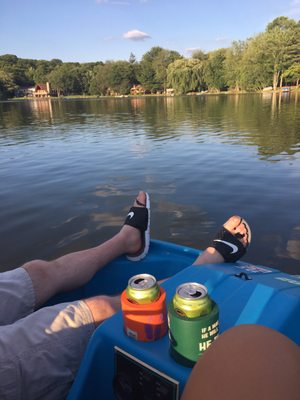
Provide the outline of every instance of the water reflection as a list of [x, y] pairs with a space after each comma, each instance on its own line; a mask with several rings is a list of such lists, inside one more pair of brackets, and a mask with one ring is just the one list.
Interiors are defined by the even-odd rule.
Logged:
[[298, 225], [294, 227], [292, 232], [291, 234], [291, 238], [287, 241], [287, 245], [286, 249], [289, 257], [296, 260], [300, 260], [300, 225]]
[[42, 98], [40, 99], [36, 99], [30, 100], [30, 104], [33, 114], [39, 120], [48, 120], [50, 124], [53, 122], [53, 114], [52, 103], [51, 99], [47, 98]]
[[[79, 130], [84, 126], [99, 126], [93, 134], [100, 134], [102, 130], [115, 129], [115, 134], [123, 130], [118, 127], [123, 124], [140, 135], [141, 131], [152, 140], [176, 140], [183, 136], [190, 135], [198, 140], [204, 137], [214, 137], [218, 141], [225, 143], [249, 145], [257, 147], [257, 153], [264, 159], [272, 161], [280, 159], [282, 154], [291, 155], [299, 151], [300, 133], [299, 127], [300, 119], [298, 93], [292, 94], [288, 93], [276, 94], [263, 93], [262, 95], [219, 95], [191, 97], [104, 99], [86, 101], [52, 100], [48, 99], [1, 103], [0, 110], [2, 131], [0, 138], [3, 145], [6, 138], [15, 141], [24, 140], [23, 136], [17, 136], [18, 129], [30, 125], [32, 131], [38, 130], [41, 141], [43, 137], [43, 129], [50, 125], [59, 126], [63, 125], [67, 131], [68, 125], [77, 126]], [[136, 144], [138, 154], [145, 147], [145, 141]], [[57, 133], [61, 136], [68, 133], [61, 130]], [[31, 139], [36, 140], [35, 134]], [[272, 159], [275, 155], [280, 157]]]
[[89, 233], [87, 229], [83, 229], [82, 231], [74, 233], [70, 235], [65, 237], [60, 241], [58, 242], [57, 247], [64, 247], [77, 240], [85, 236]]

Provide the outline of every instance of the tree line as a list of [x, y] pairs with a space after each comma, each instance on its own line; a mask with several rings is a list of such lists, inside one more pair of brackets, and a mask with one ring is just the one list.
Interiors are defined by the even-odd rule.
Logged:
[[176, 94], [184, 94], [203, 91], [216, 92], [231, 90], [240, 91], [255, 91], [260, 90], [267, 86], [272, 86], [273, 90], [283, 85], [299, 85], [300, 73], [300, 22], [283, 16], [275, 19], [267, 25], [265, 31], [244, 41], [234, 41], [229, 48], [223, 48], [209, 52], [205, 52], [200, 50], [194, 51], [191, 58], [185, 58], [176, 51], [164, 49], [160, 47], [154, 47], [144, 54], [139, 63], [132, 53], [128, 60], [82, 63], [64, 62], [56, 58], [50, 61], [42, 60], [23, 59], [8, 54], [0, 56], [0, 98], [4, 99], [14, 96], [18, 89], [42, 83], [49, 82], [59, 95], [100, 95], [115, 94], [126, 95], [134, 85], [141, 85], [146, 93], [163, 93], [168, 88], [172, 88]]

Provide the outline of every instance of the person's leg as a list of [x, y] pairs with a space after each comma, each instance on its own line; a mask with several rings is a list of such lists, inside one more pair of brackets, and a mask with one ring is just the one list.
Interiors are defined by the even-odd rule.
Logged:
[[[125, 224], [120, 231], [114, 237], [102, 244], [93, 248], [65, 255], [53, 261], [34, 260], [22, 265], [29, 275], [32, 281], [36, 297], [36, 301], [35, 308], [38, 308], [54, 295], [58, 293], [74, 289], [88, 282], [94, 275], [97, 271], [116, 258], [126, 253], [131, 254], [135, 253], [141, 248], [141, 237], [140, 233], [137, 229]], [[134, 205], [141, 208], [141, 204], [145, 204], [145, 192], [140, 192]]]
[[[250, 238], [249, 237], [249, 233], [247, 228], [244, 224], [242, 218], [239, 216], [232, 216], [224, 223], [223, 227], [227, 229], [231, 234], [237, 237], [240, 242], [245, 248], [248, 246]], [[209, 246], [204, 252], [200, 254], [194, 262], [193, 265], [209, 264], [218, 263], [223, 263], [224, 259], [222, 255], [213, 247]]]
[[180, 400], [215, 400], [220, 399], [241, 400], [265, 399], [280, 400], [285, 399], [294, 400], [299, 399], [300, 387], [299, 379], [300, 375], [300, 347], [285, 336], [269, 328], [257, 325], [241, 325], [225, 331], [202, 355], [193, 369]]
[[9, 399], [52, 400], [65, 399], [75, 376], [89, 340], [95, 329], [93, 316], [84, 301], [77, 301], [69, 303], [63, 303], [48, 307], [43, 307], [10, 325], [0, 326], [0, 399]]
[[[22, 388], [22, 396], [31, 399], [52, 399], [65, 398], [79, 366], [88, 341], [96, 326], [120, 309], [120, 297], [97, 296], [96, 297], [42, 308], [28, 315], [12, 324], [0, 327], [0, 357], [3, 361], [0, 365], [0, 374], [6, 378], [0, 381], [0, 398], [20, 398]], [[128, 225], [124, 225], [118, 234], [107, 242], [92, 249], [64, 256], [54, 262], [36, 261], [26, 264], [18, 270], [27, 276], [31, 288], [35, 291], [37, 299], [37, 308], [46, 300], [57, 292], [71, 289], [86, 282], [102, 267], [116, 257], [125, 253], [136, 256], [142, 248], [142, 241], [141, 232], [137, 229]], [[140, 192], [134, 207], [142, 207], [145, 199], [145, 194]], [[140, 214], [140, 218], [148, 214], [138, 212], [134, 209], [135, 214]]]

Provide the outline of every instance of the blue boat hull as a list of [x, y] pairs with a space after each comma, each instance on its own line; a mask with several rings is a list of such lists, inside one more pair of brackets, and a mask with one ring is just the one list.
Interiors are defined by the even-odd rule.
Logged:
[[[149, 256], [141, 262], [133, 263], [123, 257], [110, 264], [98, 273], [91, 282], [76, 291], [54, 298], [53, 302], [73, 300], [101, 293], [110, 294], [120, 293], [125, 288], [130, 277], [138, 273], [150, 273], [159, 280], [171, 276], [163, 285], [167, 293], [167, 303], [171, 300], [178, 285], [185, 282], [194, 281], [205, 285], [214, 301], [218, 304], [220, 312], [220, 333], [236, 325], [252, 323], [267, 326], [281, 332], [300, 345], [300, 277], [285, 274], [275, 269], [240, 262], [233, 264], [218, 264], [198, 266], [191, 265], [200, 252], [197, 250], [160, 241], [151, 241]], [[177, 364], [170, 356], [168, 335], [154, 342], [148, 343], [138, 342], [126, 336], [123, 330], [122, 312], [119, 312], [100, 326], [93, 335], [88, 346], [75, 381], [68, 396], [68, 400], [91, 399], [115, 399], [114, 389], [123, 384], [124, 398], [130, 398], [130, 385], [137, 385], [141, 375], [135, 383], [132, 374], [116, 374], [116, 363], [128, 356], [133, 370], [138, 365], [138, 374], [143, 375], [144, 383], [148, 381], [154, 383], [149, 386], [149, 391], [153, 390], [153, 384], [157, 385], [169, 395], [164, 398], [178, 398], [182, 391], [192, 369]]]

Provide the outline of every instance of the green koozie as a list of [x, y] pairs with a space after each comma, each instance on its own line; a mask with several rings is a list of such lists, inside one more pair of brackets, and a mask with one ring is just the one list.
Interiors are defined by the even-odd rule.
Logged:
[[197, 317], [191, 318], [178, 314], [174, 308], [173, 302], [171, 301], [168, 307], [169, 336], [170, 338], [170, 354], [175, 360], [177, 362], [185, 366], [192, 367], [196, 362], [200, 356], [218, 336], [219, 328], [219, 312], [217, 304], [212, 301], [212, 309], [210, 313]]

